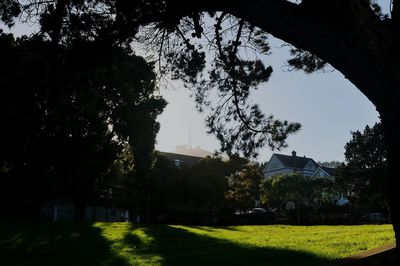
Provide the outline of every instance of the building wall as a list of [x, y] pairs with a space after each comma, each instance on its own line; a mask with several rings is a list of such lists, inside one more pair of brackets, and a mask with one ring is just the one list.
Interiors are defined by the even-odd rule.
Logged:
[[310, 177], [315, 173], [315, 170], [305, 169], [303, 169], [302, 174], [303, 176]]
[[279, 169], [285, 168], [284, 166], [278, 158], [274, 155], [273, 155], [267, 165], [264, 169], [264, 176], [265, 176], [269, 175], [267, 173], [274, 171], [279, 171]]
[[334, 180], [336, 179], [332, 176], [331, 176], [322, 169], [320, 168], [319, 168], [314, 172], [313, 177], [314, 178], [327, 178], [333, 180]]
[[266, 172], [264, 172], [264, 175], [267, 179], [273, 176], [280, 175], [290, 175], [294, 173], [293, 168], [281, 168], [279, 169], [273, 170]]

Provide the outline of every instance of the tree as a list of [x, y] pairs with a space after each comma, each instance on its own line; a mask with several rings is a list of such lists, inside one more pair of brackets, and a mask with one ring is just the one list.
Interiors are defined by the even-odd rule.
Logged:
[[228, 189], [224, 196], [230, 201], [231, 206], [244, 212], [254, 207], [256, 202], [260, 200], [261, 183], [264, 178], [262, 171], [257, 165], [248, 165], [243, 170], [237, 171], [233, 173], [229, 176], [227, 176], [228, 182]]
[[[177, 34], [185, 33], [199, 39], [204, 32], [202, 26], [202, 12], [229, 14], [239, 19], [236, 29], [242, 29], [245, 24], [249, 25], [248, 29], [257, 27], [295, 46], [293, 52], [294, 58], [288, 61], [296, 68], [311, 72], [324, 66], [326, 61], [338, 70], [358, 88], [376, 107], [381, 116], [385, 140], [390, 175], [389, 184], [393, 224], [396, 234], [397, 244], [400, 244], [400, 208], [396, 186], [396, 163], [400, 158], [400, 154], [396, 151], [400, 148], [399, 131], [397, 124], [397, 104], [400, 98], [398, 87], [400, 86], [400, 62], [398, 53], [400, 10], [400, 0], [392, 0], [390, 16], [382, 14], [379, 6], [372, 0], [345, 1], [337, 0], [313, 0], [293, 1], [279, 0], [246, 2], [242, 0], [200, 1], [161, 0], [157, 1], [103, 1], [109, 8], [106, 13], [103, 8], [95, 8], [99, 2], [62, 0], [55, 2], [32, 1], [25, 5], [16, 5], [17, 0], [8, 0], [1, 7], [0, 15], [3, 21], [12, 25], [13, 17], [17, 15], [21, 9], [38, 11], [42, 18], [41, 22], [52, 27], [42, 28], [49, 33], [55, 43], [59, 43], [62, 30], [73, 24], [79, 33], [84, 27], [90, 28], [90, 32], [103, 36], [104, 29], [108, 29], [106, 36], [118, 37], [136, 34], [139, 25], [155, 22], [163, 31], [158, 32], [164, 36], [174, 31], [181, 20], [187, 26], [186, 31]], [[240, 106], [246, 98], [246, 81], [239, 91], [231, 87], [231, 96], [237, 99], [226, 102], [233, 105], [228, 110], [227, 120], [237, 118], [242, 122], [242, 127], [224, 130], [222, 122], [212, 118], [209, 122], [212, 131], [221, 139], [223, 148], [229, 151], [234, 148], [231, 143], [241, 143], [237, 148], [243, 145], [245, 154], [249, 154], [252, 149], [259, 147], [264, 143], [283, 145], [285, 137], [299, 128], [299, 124], [279, 123], [275, 124], [273, 119], [265, 119], [256, 107], [252, 109], [248, 105]], [[247, 64], [231, 55], [231, 60], [223, 60], [224, 49], [219, 49], [222, 63], [226, 65], [223, 71], [231, 75], [229, 83], [236, 86], [237, 77], [251, 77], [259, 81], [265, 81], [270, 71], [255, 64]], [[176, 57], [181, 66], [196, 62], [196, 68], [185, 68], [188, 79], [196, 77], [196, 69], [201, 69], [202, 59], [198, 53], [188, 52], [189, 57]], [[235, 38], [226, 48], [226, 54], [236, 55], [237, 47], [243, 44]], [[86, 23], [89, 17], [98, 18], [94, 21], [107, 21], [106, 26], [95, 28], [93, 23]], [[72, 14], [75, 23], [63, 23], [67, 14]], [[258, 70], [252, 75], [242, 75], [249, 68]], [[242, 107], [254, 116], [240, 113]], [[216, 108], [217, 117], [224, 110]], [[204, 93], [200, 93], [197, 97], [201, 102]], [[220, 38], [213, 38], [214, 42], [220, 42]], [[217, 29], [222, 25], [216, 22]], [[111, 22], [103, 17], [112, 18]], [[164, 42], [158, 42], [163, 46]], [[89, 12], [78, 12], [82, 10]]]
[[377, 123], [372, 127], [366, 126], [363, 132], [357, 131], [351, 133], [352, 137], [350, 141], [345, 144], [345, 152], [346, 164], [340, 167], [338, 172], [337, 181], [349, 195], [352, 202], [369, 209], [374, 208], [383, 209], [387, 209], [388, 205], [388, 201], [387, 194], [388, 190], [387, 183], [388, 174], [386, 152], [384, 145], [382, 123]]
[[212, 12], [221, 11], [229, 13], [297, 47], [294, 51], [295, 56], [294, 67], [310, 71], [317, 69], [322, 65], [320, 59], [330, 64], [354, 84], [376, 107], [381, 116], [385, 140], [389, 169], [389, 191], [393, 225], [398, 246], [400, 243], [400, 210], [396, 182], [397, 171], [396, 162], [400, 160], [400, 154], [396, 151], [400, 149], [400, 135], [397, 118], [397, 104], [400, 98], [400, 93], [398, 89], [400, 85], [400, 60], [397, 52], [399, 45], [400, 1], [396, 0], [392, 1], [390, 18], [383, 15], [380, 11], [378, 6], [371, 1], [351, 1], [329, 0], [322, 1], [308, 0], [297, 2], [277, 0], [271, 1], [255, 1], [250, 4], [244, 1], [176, 1], [166, 1], [165, 9], [160, 10], [157, 18], [166, 21], [167, 26], [175, 25], [182, 17], [190, 17], [194, 19], [195, 36], [201, 35], [201, 27], [199, 21], [199, 12], [204, 11]]
[[364, 170], [380, 168], [387, 168], [387, 157], [384, 142], [383, 129], [381, 123], [376, 123], [372, 128], [367, 125], [363, 132], [357, 131], [351, 133], [352, 137], [350, 141], [345, 144], [345, 156], [346, 162], [348, 167]]
[[275, 176], [265, 182], [264, 201], [268, 203], [271, 208], [277, 208], [281, 210], [285, 210], [285, 207], [288, 202], [293, 202], [297, 211], [297, 223], [300, 224], [301, 222], [300, 207], [301, 209], [307, 199], [307, 196], [310, 192], [310, 187], [302, 175], [278, 175], [280, 176]]
[[151, 169], [150, 176], [151, 204], [150, 202], [151, 208], [150, 212], [153, 214], [164, 213], [168, 211], [168, 207], [178, 202], [182, 202], [185, 196], [187, 189], [186, 175], [189, 169], [176, 167], [168, 158], [157, 152], [155, 152], [155, 163]]
[[223, 205], [225, 190], [226, 192], [227, 184], [225, 177], [227, 174], [226, 164], [218, 157], [213, 158], [208, 156], [198, 162], [189, 170], [187, 178], [188, 185], [187, 198], [194, 203], [195, 207], [194, 212], [197, 214], [202, 207], [206, 207], [210, 214], [217, 212]]
[[4, 115], [4, 122], [8, 126], [1, 131], [0, 139], [2, 148], [0, 155], [0, 163], [9, 167], [7, 175], [12, 176], [22, 194], [21, 198], [26, 202], [35, 202], [35, 207], [43, 201], [42, 195], [34, 189], [45, 190], [60, 177], [65, 184], [69, 195], [74, 199], [78, 217], [82, 219], [96, 179], [101, 179], [110, 169], [111, 165], [121, 151], [124, 144], [128, 143], [134, 151], [136, 172], [143, 174], [152, 162], [150, 156], [154, 148], [155, 138], [159, 126], [155, 119], [165, 106], [165, 101], [153, 95], [155, 87], [155, 77], [152, 66], [139, 57], [133, 55], [122, 46], [79, 40], [57, 47], [57, 68], [55, 73], [53, 67], [54, 46], [42, 36], [38, 35], [31, 38], [25, 37], [14, 39], [12, 35], [0, 34], [0, 46], [5, 53], [0, 59], [2, 68], [0, 81], [1, 91], [1, 111]]
[[318, 165], [326, 167], [335, 168], [336, 168], [342, 165], [343, 163], [339, 161], [335, 161], [336, 160], [332, 161], [328, 161], [322, 162], [318, 162]]
[[328, 204], [332, 204], [332, 202], [337, 196], [338, 189], [334, 181], [324, 178], [310, 179], [298, 174], [292, 175], [278, 175], [264, 181], [263, 186], [262, 200], [271, 208], [275, 208], [281, 211], [285, 211], [287, 202], [294, 202], [297, 213], [297, 222], [298, 224], [306, 222], [303, 215], [305, 209], [310, 209], [314, 212], [318, 213], [319, 209], [323, 206]]
[[[224, 162], [221, 158], [215, 157], [206, 157], [190, 167], [184, 165], [180, 167], [176, 167], [170, 160], [160, 154], [155, 153], [156, 158], [155, 163], [150, 172], [151, 186], [152, 214], [169, 212], [173, 208], [177, 209], [182, 208], [192, 213], [192, 218], [198, 218], [203, 215], [217, 215], [221, 216], [233, 214], [235, 208], [239, 208], [242, 203], [235, 200], [236, 196], [240, 198], [239, 194], [251, 193], [252, 202], [250, 204], [248, 198], [244, 199], [249, 206], [254, 204], [254, 200], [258, 199], [257, 189], [260, 181], [263, 175], [256, 166], [247, 166], [248, 160], [242, 158], [237, 155], [231, 156], [230, 160]], [[250, 179], [251, 185], [242, 187], [237, 181], [236, 175], [245, 171], [245, 178]], [[227, 194], [231, 195], [235, 198], [226, 199]], [[230, 188], [231, 192], [227, 192]]]

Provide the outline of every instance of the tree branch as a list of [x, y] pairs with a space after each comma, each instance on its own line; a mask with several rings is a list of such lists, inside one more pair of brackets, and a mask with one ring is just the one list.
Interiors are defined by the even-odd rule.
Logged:
[[[356, 1], [328, 0], [303, 0], [301, 4], [297, 4], [284, 0], [255, 0], [250, 3], [240, 0], [205, 0], [201, 1], [193, 0], [169, 0], [168, 5], [170, 9], [176, 8], [174, 15], [187, 16], [194, 12], [209, 11], [213, 12], [222, 11], [238, 17], [288, 43], [312, 53], [328, 63], [341, 72], [352, 82], [377, 106], [385, 103], [385, 99], [379, 89], [371, 90], [371, 87], [380, 88], [387, 77], [400, 77], [399, 73], [387, 73], [385, 66], [397, 64], [398, 60], [395, 40], [400, 38], [393, 38], [394, 35], [399, 35], [375, 14], [367, 1], [362, 0]], [[393, 84], [394, 80], [388, 80], [387, 85]], [[374, 78], [369, 74], [374, 72]], [[393, 7], [397, 10], [397, 4]]]
[[400, 0], [392, 0], [391, 15], [393, 22], [395, 26], [399, 26], [400, 22]]

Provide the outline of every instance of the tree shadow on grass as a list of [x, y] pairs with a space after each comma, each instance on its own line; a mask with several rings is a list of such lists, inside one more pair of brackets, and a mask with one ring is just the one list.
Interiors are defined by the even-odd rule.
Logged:
[[59, 223], [55, 224], [32, 222], [17, 222], [13, 223], [0, 223], [0, 265], [126, 265], [126, 261], [115, 255], [110, 248], [111, 243], [101, 235], [101, 229], [92, 226], [92, 224], [74, 223]]
[[261, 247], [246, 245], [242, 245], [223, 239], [213, 238], [206, 235], [192, 233], [180, 228], [163, 225], [152, 225], [139, 228], [152, 240], [152, 244], [144, 243], [142, 239], [133, 233], [126, 234], [123, 241], [125, 246], [135, 247], [138, 255], [145, 256], [159, 256], [162, 265], [253, 265], [277, 265], [281, 266], [288, 265], [299, 265], [303, 266], [310, 265], [320, 265], [330, 261], [311, 253], [267, 247]]
[[[260, 247], [236, 243], [225, 239], [210, 237], [213, 231], [202, 227], [192, 227], [197, 233], [188, 231], [184, 228], [164, 225], [133, 226], [110, 223], [105, 223], [95, 227], [91, 224], [73, 223], [64, 223], [54, 224], [17, 222], [15, 223], [0, 224], [0, 265], [150, 265], [154, 264], [161, 265], [280, 265], [320, 265], [325, 263], [329, 260], [306, 252], [266, 247]], [[110, 234], [126, 233], [119, 238], [106, 239], [102, 234], [110, 226], [120, 228], [124, 231], [110, 230]]]
[[228, 231], [238, 231], [235, 227], [231, 226], [211, 226], [213, 227], [207, 226], [188, 226], [188, 227], [210, 232], [217, 231], [217, 230], [219, 231], [223, 230]]

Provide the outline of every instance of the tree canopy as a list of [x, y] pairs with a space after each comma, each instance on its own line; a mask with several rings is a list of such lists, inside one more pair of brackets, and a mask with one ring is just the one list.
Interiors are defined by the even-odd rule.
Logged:
[[262, 170], [258, 165], [246, 165], [244, 168], [231, 174], [231, 175], [227, 177], [228, 181], [228, 189], [226, 193], [226, 197], [231, 203], [234, 208], [243, 212], [250, 210], [255, 207], [256, 202], [260, 202], [261, 187], [262, 181], [264, 177]]
[[[255, 150], [265, 145], [275, 148], [283, 147], [288, 134], [296, 132], [301, 125], [275, 119], [261, 113], [258, 106], [248, 102], [249, 90], [268, 79], [272, 70], [255, 58], [242, 59], [239, 55], [239, 50], [249, 46], [261, 52], [267, 51], [266, 41], [251, 43], [244, 40], [259, 40], [256, 34], [260, 28], [262, 35], [267, 32], [293, 45], [293, 58], [289, 61], [294, 68], [311, 72], [324, 66], [326, 62], [338, 70], [358, 88], [376, 107], [381, 116], [390, 173], [391, 202], [396, 209], [393, 214], [395, 232], [400, 231], [400, 211], [396, 202], [397, 195], [395, 189], [396, 162], [400, 160], [400, 156], [397, 151], [400, 147], [397, 111], [400, 98], [400, 60], [398, 50], [399, 44], [400, 0], [391, 1], [390, 14], [382, 14], [380, 7], [372, 0], [343, 1], [339, 0], [306, 0], [298, 1], [278, 0], [262, 1], [224, 0], [216, 1], [178, 0], [134, 1], [112, 0], [57, 0], [51, 1], [31, 0], [27, 1], [7, 0], [0, 5], [0, 17], [7, 25], [13, 25], [15, 17], [21, 14], [26, 21], [40, 21], [41, 31], [55, 46], [78, 39], [99, 40], [128, 47], [140, 26], [152, 23], [154, 30], [149, 36], [150, 44], [155, 44], [159, 55], [173, 64], [168, 70], [189, 84], [197, 84], [201, 87], [196, 94], [196, 100], [200, 105], [210, 106], [207, 96], [211, 87], [216, 89], [222, 101], [215, 105], [207, 122], [210, 129], [221, 141], [222, 150], [232, 153], [239, 149], [246, 156], [255, 155]], [[192, 39], [209, 37], [211, 52], [211, 69], [205, 69], [207, 57], [198, 45], [192, 44]], [[204, 25], [205, 13], [215, 20], [209, 31]], [[169, 49], [167, 44], [176, 44], [176, 51]], [[228, 39], [223, 39], [226, 32]], [[206, 74], [208, 78], [202, 79]]]
[[386, 150], [384, 144], [384, 138], [383, 131], [381, 123], [375, 123], [373, 127], [367, 125], [363, 131], [363, 132], [358, 131], [351, 132], [352, 137], [350, 141], [346, 143], [345, 148], [345, 157], [347, 165], [350, 167], [356, 168], [361, 170], [365, 170], [373, 168], [382, 168], [387, 167], [387, 159]]
[[[30, 21], [35, 20], [40, 24], [40, 31], [54, 43], [67, 43], [82, 39], [94, 39], [110, 43], [118, 43], [128, 48], [135, 37], [154, 52], [156, 59], [160, 61], [158, 70], [162, 74], [167, 72], [174, 78], [183, 80], [187, 87], [192, 88], [195, 100], [200, 111], [208, 107], [209, 113], [207, 120], [209, 132], [217, 136], [221, 144], [221, 151], [231, 154], [240, 152], [246, 156], [256, 156], [258, 148], [268, 145], [272, 148], [286, 147], [285, 138], [300, 129], [300, 124], [277, 120], [272, 115], [266, 116], [260, 110], [257, 104], [250, 103], [248, 99], [251, 90], [256, 89], [259, 84], [268, 80], [272, 72], [271, 66], [266, 66], [257, 56], [244, 56], [244, 54], [269, 54], [268, 32], [292, 44], [291, 55], [287, 62], [294, 69], [302, 70], [308, 73], [324, 68], [328, 62], [333, 66], [347, 75], [354, 84], [360, 88], [373, 103], [378, 104], [380, 95], [376, 95], [364, 85], [370, 76], [362, 68], [354, 67], [353, 58], [360, 58], [359, 53], [366, 53], [355, 47], [359, 45], [371, 50], [375, 48], [368, 44], [373, 41], [374, 33], [361, 26], [368, 22], [373, 27], [378, 27], [389, 34], [397, 20], [397, 1], [393, 1], [391, 16], [382, 13], [380, 6], [375, 1], [363, 0], [345, 4], [340, 1], [295, 1], [277, 0], [265, 2], [257, 1], [249, 5], [241, 1], [182, 1], [174, 0], [140, 1], [73, 1], [65, 0], [44, 2], [35, 0], [26, 1], [8, 0], [1, 7], [2, 20], [9, 25], [14, 24], [14, 17], [19, 14], [23, 18]], [[213, 102], [209, 95], [218, 95], [218, 102]], [[257, 10], [263, 10], [265, 16], [259, 17]], [[335, 26], [329, 28], [327, 23], [318, 23], [326, 21]], [[376, 50], [369, 59], [375, 60]], [[372, 61], [363, 63], [369, 65], [377, 63]], [[357, 16], [350, 11], [357, 10]], [[143, 25], [147, 25], [144, 29], [138, 30]], [[349, 52], [352, 56], [346, 57]]]
[[[141, 174], [150, 167], [152, 154], [159, 125], [155, 120], [166, 104], [162, 98], [153, 95], [155, 88], [155, 76], [152, 65], [122, 47], [89, 41], [80, 41], [57, 47], [58, 53], [54, 53], [53, 44], [42, 36], [14, 38], [9, 34], [0, 34], [0, 44], [2, 52], [0, 59], [0, 110], [6, 127], [2, 128], [0, 138], [1, 147], [0, 156], [0, 166], [10, 178], [10, 184], [16, 184], [6, 195], [16, 200], [37, 204], [44, 200], [39, 198], [50, 193], [47, 191], [55, 188], [51, 185], [61, 179], [66, 185], [66, 189], [73, 198], [78, 209], [84, 210], [96, 179], [100, 180], [109, 170], [111, 165], [126, 144], [131, 145], [135, 159], [135, 170]], [[12, 189], [17, 189], [21, 195], [10, 195]]]
[[[265, 180], [262, 187], [263, 189], [261, 200], [269, 207], [275, 209], [277, 213], [287, 212], [291, 215], [292, 209], [290, 208], [296, 209], [297, 215], [297, 223], [301, 223], [320, 220], [318, 211], [324, 207], [330, 207], [335, 205], [335, 202], [338, 198], [339, 189], [333, 180], [326, 178], [308, 178], [298, 174], [292, 175], [277, 175]], [[314, 217], [310, 217], [306, 220], [303, 213], [306, 209], [312, 212]], [[289, 207], [287, 204], [291, 204], [291, 202], [295, 204]], [[301, 213], [299, 209], [303, 209]]]
[[388, 173], [388, 168], [386, 150], [384, 146], [382, 124], [377, 122], [373, 127], [367, 125], [362, 132], [359, 131], [351, 132], [351, 139], [345, 144], [345, 153], [346, 163], [338, 168], [338, 175], [336, 179], [338, 183], [348, 195], [352, 202], [366, 207], [367, 209], [385, 211], [388, 205], [388, 189], [387, 185]]

